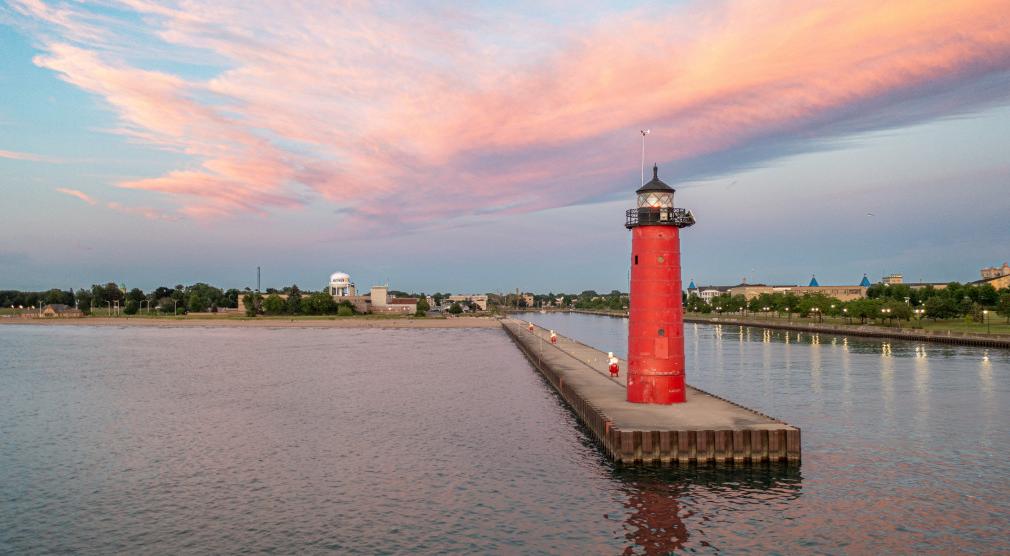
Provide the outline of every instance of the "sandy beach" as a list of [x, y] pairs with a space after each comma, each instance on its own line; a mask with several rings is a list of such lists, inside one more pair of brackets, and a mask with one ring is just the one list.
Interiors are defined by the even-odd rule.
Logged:
[[358, 317], [326, 318], [212, 318], [191, 317], [173, 318], [119, 317], [118, 318], [96, 317], [57, 319], [0, 318], [0, 325], [73, 326], [136, 326], [159, 327], [246, 327], [269, 328], [496, 328], [500, 326], [498, 319], [491, 317], [464, 317], [446, 318], [380, 318]]

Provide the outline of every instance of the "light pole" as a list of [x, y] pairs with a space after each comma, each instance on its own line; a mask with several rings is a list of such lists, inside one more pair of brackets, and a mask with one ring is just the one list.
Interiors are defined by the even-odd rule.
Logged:
[[817, 307], [813, 307], [812, 309], [811, 307], [811, 312], [815, 313], [817, 315], [818, 323], [822, 322], [820, 309]]
[[177, 316], [177, 310], [178, 300], [173, 298], [174, 307], [173, 308], [173, 316]]
[[784, 309], [787, 314], [787, 318], [788, 322], [791, 322], [791, 314], [790, 309], [791, 308], [787, 307]]
[[645, 143], [646, 137], [650, 132], [651, 130], [648, 129], [644, 130], [640, 130], [642, 137], [641, 177], [641, 186], [645, 184], [644, 176], [645, 152]]
[[990, 334], [990, 327], [989, 320], [988, 316], [989, 312], [988, 310], [983, 310], [983, 320], [985, 321], [987, 329], [987, 335]]
[[925, 309], [919, 308], [917, 308], [913, 310], [915, 314], [920, 327], [921, 327], [921, 319], [924, 313], [925, 313]]
[[848, 314], [848, 310], [847, 307], [846, 307], [841, 310], [846, 318], [847, 322], [847, 324], [851, 324], [851, 319]]
[[883, 316], [882, 318], [887, 319], [889, 320], [890, 316], [891, 310], [890, 308], [883, 308], [882, 307], [881, 312]]
[[770, 307], [766, 306], [762, 308], [765, 314], [766, 319], [767, 319], [769, 315]]

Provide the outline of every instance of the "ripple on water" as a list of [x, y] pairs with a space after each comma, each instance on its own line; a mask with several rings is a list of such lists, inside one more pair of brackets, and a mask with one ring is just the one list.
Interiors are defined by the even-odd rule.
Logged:
[[[893, 344], [885, 366], [878, 345], [805, 343], [752, 333], [741, 343], [728, 328], [716, 336], [709, 327], [688, 328], [688, 358], [700, 371], [689, 375], [698, 386], [796, 423], [805, 429], [803, 467], [620, 469], [611, 465], [560, 400], [499, 330], [173, 329], [5, 326], [0, 331], [0, 552], [433, 552], [662, 553], [677, 549], [703, 551], [857, 552], [962, 549], [990, 552], [999, 547], [1007, 524], [1007, 358], [995, 353], [981, 371], [966, 350], [925, 352]], [[587, 318], [558, 321], [552, 328], [602, 347], [620, 344], [618, 320]]]

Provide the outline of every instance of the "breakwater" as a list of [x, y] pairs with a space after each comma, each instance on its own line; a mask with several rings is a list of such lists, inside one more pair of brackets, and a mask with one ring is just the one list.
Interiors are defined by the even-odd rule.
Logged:
[[687, 403], [667, 406], [630, 403], [626, 401], [626, 361], [621, 361], [622, 374], [617, 379], [609, 376], [606, 353], [559, 335], [557, 344], [551, 344], [546, 330], [515, 319], [503, 319], [502, 326], [531, 363], [549, 382], [590, 431], [611, 459], [622, 464], [691, 463], [721, 463], [798, 462], [801, 456], [800, 430], [781, 421], [689, 386]]

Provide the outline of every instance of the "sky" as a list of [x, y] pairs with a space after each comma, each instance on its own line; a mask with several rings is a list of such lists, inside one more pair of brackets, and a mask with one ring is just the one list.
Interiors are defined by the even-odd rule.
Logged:
[[145, 289], [204, 281], [224, 287], [254, 286], [259, 265], [265, 286], [321, 289], [332, 271], [347, 271], [360, 288], [382, 283], [407, 292], [451, 292], [627, 290], [631, 236], [622, 224], [641, 180], [642, 129], [648, 129], [645, 158], [677, 192], [675, 203], [694, 212], [698, 224], [682, 231], [683, 280], [706, 284], [760, 283], [843, 285], [896, 272], [913, 281], [975, 281], [981, 268], [1010, 260], [1010, 3], [1005, 1], [821, 1], [799, 0], [644, 2], [292, 2], [101, 0], [6, 0], [0, 14], [0, 289], [76, 288], [111, 281]]

